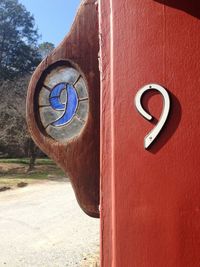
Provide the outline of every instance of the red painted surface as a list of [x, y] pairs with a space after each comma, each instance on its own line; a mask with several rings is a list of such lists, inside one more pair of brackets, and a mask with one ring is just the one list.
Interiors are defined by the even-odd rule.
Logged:
[[[101, 104], [101, 229], [102, 267], [200, 267], [200, 123], [200, 20], [200, 1], [191, 1], [115, 0], [100, 0], [101, 71], [101, 83], [102, 89]], [[136, 111], [133, 103], [136, 92], [144, 85], [152, 82], [160, 84], [167, 88], [171, 97], [171, 110], [168, 122], [157, 140], [148, 151], [143, 148], [143, 138], [152, 129], [153, 125], [141, 117]], [[144, 106], [149, 108], [150, 112], [158, 119], [162, 108], [162, 101], [159, 95], [148, 95], [144, 101]]]

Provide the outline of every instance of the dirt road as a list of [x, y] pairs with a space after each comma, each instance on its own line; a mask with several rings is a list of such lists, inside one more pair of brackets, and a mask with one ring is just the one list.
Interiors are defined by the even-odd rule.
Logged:
[[23, 188], [0, 193], [0, 266], [19, 267], [62, 267], [66, 266], [73, 267], [79, 267], [81, 259], [86, 255], [96, 251], [99, 243], [99, 220], [90, 218], [81, 211], [75, 199], [70, 183], [64, 182], [45, 182], [41, 184], [36, 184]]

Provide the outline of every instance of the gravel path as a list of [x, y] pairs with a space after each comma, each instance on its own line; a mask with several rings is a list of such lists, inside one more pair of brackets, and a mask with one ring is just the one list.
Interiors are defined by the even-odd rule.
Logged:
[[79, 267], [81, 261], [85, 255], [93, 253], [97, 251], [99, 242], [99, 220], [91, 218], [84, 214], [77, 203], [72, 189], [70, 183], [62, 182], [45, 182], [40, 184], [31, 185], [25, 188], [8, 191], [0, 193], [0, 266], [17, 267], [62, 267], [66, 266], [73, 267]]

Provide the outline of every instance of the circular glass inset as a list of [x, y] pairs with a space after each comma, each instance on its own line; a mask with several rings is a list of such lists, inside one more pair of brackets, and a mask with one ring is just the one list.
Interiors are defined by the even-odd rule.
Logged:
[[89, 109], [89, 105], [88, 92], [86, 84], [81, 74], [75, 69], [71, 67], [64, 66], [60, 66], [55, 68], [47, 75], [45, 79], [42, 87], [39, 93], [39, 98], [38, 102], [39, 108], [39, 114], [41, 122], [47, 134], [56, 140], [61, 141], [66, 141], [78, 136], [81, 131], [86, 123], [88, 115]]

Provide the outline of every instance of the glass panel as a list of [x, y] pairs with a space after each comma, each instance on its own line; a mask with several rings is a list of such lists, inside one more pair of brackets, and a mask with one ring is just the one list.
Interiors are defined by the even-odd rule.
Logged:
[[57, 111], [50, 107], [42, 107], [38, 110], [40, 110], [40, 118], [43, 125], [45, 127], [50, 124], [57, 120], [63, 115], [63, 111]]
[[64, 90], [66, 88], [66, 84], [65, 83], [61, 83], [57, 85], [52, 89], [50, 96], [51, 97], [59, 97], [63, 89]]
[[67, 85], [67, 96], [68, 96], [66, 109], [65, 112], [62, 117], [53, 123], [52, 125], [56, 126], [60, 126], [65, 124], [69, 122], [73, 117], [76, 111], [78, 104], [78, 99], [77, 94], [75, 90], [71, 85]]
[[50, 88], [52, 88], [56, 86], [57, 84], [62, 83], [68, 83], [73, 84], [76, 82], [80, 75], [79, 72], [72, 68], [60, 67], [58, 67], [52, 71], [46, 78], [44, 82], [44, 84]]
[[83, 100], [85, 101], [80, 101], [78, 107], [76, 114], [78, 118], [80, 118], [82, 120], [86, 121], [88, 115], [89, 109], [89, 101], [87, 100]]
[[49, 97], [50, 93], [48, 90], [43, 87], [41, 91], [40, 90], [39, 99], [39, 106], [45, 106], [50, 105], [49, 101]]
[[74, 116], [71, 122], [63, 126], [59, 127], [55, 127], [51, 125], [50, 125], [46, 128], [46, 132], [53, 138], [62, 142], [62, 141], [65, 142], [77, 136], [81, 131], [81, 130], [85, 124], [86, 123], [82, 122]]
[[86, 98], [88, 98], [88, 94], [85, 82], [82, 77], [81, 79], [80, 77], [79, 81], [75, 84], [75, 86], [79, 99]]

